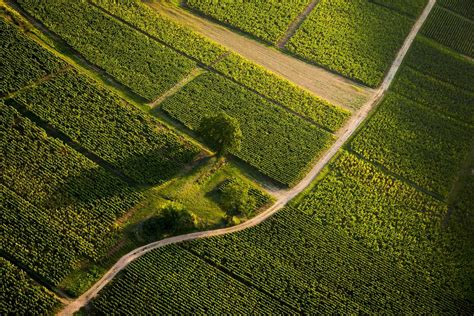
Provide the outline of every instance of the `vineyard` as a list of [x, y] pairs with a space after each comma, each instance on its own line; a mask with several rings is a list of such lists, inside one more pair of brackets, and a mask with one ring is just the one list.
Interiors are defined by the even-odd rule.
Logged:
[[474, 136], [474, 128], [468, 128], [454, 121], [432, 112], [403, 97], [390, 93], [385, 99], [376, 113], [349, 145], [352, 150], [372, 162], [383, 166], [393, 173], [411, 181], [422, 188], [446, 197], [456, 179], [456, 174], [470, 150], [471, 140]]
[[433, 12], [422, 29], [422, 34], [444, 45], [474, 59], [474, 22], [469, 20], [441, 7], [435, 7]]
[[250, 164], [264, 174], [286, 185], [294, 184], [298, 179], [302, 177], [312, 162], [329, 144], [332, 140], [332, 135], [302, 119], [290, 113], [240, 86], [213, 73], [207, 73], [198, 77], [162, 104], [161, 108], [172, 117], [180, 121], [187, 127], [193, 130], [198, 128], [202, 118], [224, 111], [238, 120], [244, 137], [241, 150], [232, 153]]
[[285, 107], [320, 125], [330, 130], [335, 131], [339, 129], [350, 115], [348, 111], [342, 109], [334, 106], [327, 102], [305, 91], [300, 89], [289, 82], [268, 71], [261, 67], [246, 60], [242, 57], [236, 54], [230, 54], [221, 61], [215, 64], [213, 68], [224, 75], [230, 78], [270, 99], [274, 100]]
[[210, 0], [186, 0], [185, 6], [221, 22], [229, 25], [244, 32], [255, 36], [269, 43], [275, 43], [279, 38], [283, 36], [291, 22], [302, 12], [309, 2], [308, 0], [298, 0], [276, 1], [278, 0], [264, 1], [260, 0], [254, 1], [240, 1], [236, 2], [231, 0], [220, 1], [218, 2]]
[[474, 126], [474, 107], [471, 105], [474, 104], [474, 92], [467, 91], [429, 76], [421, 73], [409, 67], [403, 67], [400, 72], [392, 87], [392, 91], [407, 98], [417, 102], [448, 116], [467, 123]]
[[[39, 44], [27, 39], [18, 31], [16, 26], [8, 23], [2, 18], [0, 18], [0, 23], [2, 42], [2, 48], [0, 52], [1, 67], [2, 69], [0, 81], [0, 95], [4, 95], [17, 90], [22, 87], [32, 83], [42, 78], [47, 75], [58, 71], [62, 68], [66, 66], [66, 64], [41, 47]], [[30, 62], [33, 60], [37, 61], [34, 63]]]
[[442, 6], [451, 10], [459, 14], [464, 16], [472, 21], [474, 20], [474, 8], [471, 0], [439, 0], [438, 3]]
[[[405, 17], [389, 11], [385, 8], [365, 0], [321, 0], [303, 23], [296, 33], [289, 41], [286, 47], [290, 52], [296, 55], [372, 87], [378, 86], [406, 36], [411, 28], [413, 21]], [[381, 28], [385, 32], [380, 32]]]
[[[330, 173], [296, 207], [287, 207], [257, 227], [225, 236], [195, 241], [154, 251], [133, 263], [100, 293], [92, 305], [104, 314], [111, 310], [123, 312], [139, 309], [143, 313], [154, 313], [153, 307], [164, 313], [189, 307], [191, 311], [203, 311], [202, 302], [223, 313], [247, 306], [259, 299], [266, 308], [278, 308], [282, 305], [289, 307], [293, 313], [382, 313], [387, 310], [403, 314], [428, 314], [466, 312], [468, 307], [463, 298], [472, 286], [460, 273], [464, 267], [455, 265], [456, 256], [462, 255], [467, 246], [466, 241], [449, 232], [441, 232], [440, 224], [447, 209], [446, 205], [381, 172], [350, 154], [342, 153], [338, 160], [332, 164]], [[222, 303], [216, 308], [209, 299], [239, 295], [241, 285], [246, 285], [248, 291], [257, 292], [243, 302], [229, 306]], [[230, 277], [228, 285], [209, 292], [218, 279]], [[433, 253], [443, 253], [442, 256], [431, 257]], [[155, 303], [145, 305], [144, 300]], [[198, 277], [202, 274], [213, 277]], [[126, 293], [141, 293], [135, 296]]]
[[183, 139], [154, 119], [129, 104], [125, 104], [112, 94], [78, 73], [71, 70], [36, 87], [22, 92], [15, 96], [14, 101], [25, 107], [84, 147], [115, 166], [128, 176], [140, 183], [147, 184], [158, 184], [173, 176], [179, 170], [196, 156], [199, 150], [196, 146]]
[[138, 0], [124, 1], [119, 2], [111, 0], [93, 0], [91, 2], [117, 17], [131, 24], [142, 31], [164, 42], [179, 51], [198, 60], [203, 63], [209, 65], [225, 53], [225, 49], [210, 41], [200, 35], [162, 15], [158, 14], [153, 10]]
[[96, 260], [103, 256], [103, 251], [115, 241], [112, 227], [115, 220], [137, 203], [141, 199], [141, 195], [132, 191], [126, 184], [56, 139], [48, 137], [46, 133], [9, 106], [1, 104], [2, 162], [2, 213], [1, 228], [10, 238], [2, 240], [2, 251], [29, 268], [51, 284], [57, 284], [70, 272], [75, 268], [79, 260], [85, 258]]
[[369, 0], [369, 1], [391, 9], [395, 11], [400, 13], [409, 15], [410, 17], [415, 18], [419, 16], [428, 2], [427, 0]]
[[20, 5], [47, 26], [51, 30], [60, 36], [71, 46], [83, 55], [90, 62], [103, 69], [117, 80], [145, 99], [152, 100], [184, 78], [196, 64], [188, 58], [136, 31], [110, 17], [83, 1], [49, 0], [40, 2], [31, 0], [19, 0]]
[[47, 291], [44, 287], [35, 283], [25, 272], [21, 270], [4, 258], [0, 258], [0, 274], [2, 282], [0, 293], [0, 299], [1, 303], [0, 308], [0, 313], [4, 315], [9, 314], [18, 314], [18, 315], [31, 313], [34, 311], [38, 314], [45, 314], [56, 308], [59, 304], [52, 294]]
[[430, 40], [419, 36], [415, 42], [414, 42], [406, 59], [405, 64], [418, 71], [437, 79], [474, 93], [474, 87], [471, 82], [474, 82], [474, 62], [471, 60], [449, 51]]

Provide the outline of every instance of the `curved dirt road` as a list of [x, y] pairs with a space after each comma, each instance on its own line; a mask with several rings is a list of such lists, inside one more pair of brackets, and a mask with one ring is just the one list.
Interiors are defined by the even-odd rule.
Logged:
[[367, 103], [356, 113], [352, 116], [348, 123], [341, 130], [335, 143], [324, 154], [302, 181], [292, 188], [288, 190], [283, 190], [275, 193], [278, 198], [277, 202], [265, 211], [248, 221], [236, 226], [211, 231], [197, 232], [169, 238], [154, 242], [136, 249], [122, 257], [103, 277], [86, 292], [77, 299], [68, 304], [58, 315], [71, 315], [82, 307], [88, 304], [90, 300], [94, 298], [102, 288], [108, 284], [113, 278], [131, 262], [152, 250], [171, 244], [192, 240], [227, 234], [237, 232], [257, 225], [265, 220], [282, 208], [292, 199], [310, 185], [313, 180], [356, 130], [369, 113], [378, 103], [388, 89], [394, 78], [407, 52], [428, 15], [436, 2], [436, 0], [429, 0], [428, 4], [410, 32], [380, 87]]

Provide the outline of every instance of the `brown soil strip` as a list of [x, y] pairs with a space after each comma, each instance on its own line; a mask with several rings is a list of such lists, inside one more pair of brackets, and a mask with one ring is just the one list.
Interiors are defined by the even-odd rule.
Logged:
[[318, 66], [312, 65], [286, 54], [272, 47], [267, 46], [261, 43], [244, 36], [236, 33], [222, 26], [200, 17], [192, 14], [182, 9], [158, 2], [146, 3], [152, 8], [186, 26], [190, 27], [199, 33], [255, 63], [264, 67], [314, 94], [323, 98], [335, 105], [347, 108], [360, 108], [370, 97], [374, 93], [373, 89], [368, 88]]

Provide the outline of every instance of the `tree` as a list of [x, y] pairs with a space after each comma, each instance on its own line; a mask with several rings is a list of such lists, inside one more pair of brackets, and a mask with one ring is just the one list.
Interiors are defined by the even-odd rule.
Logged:
[[222, 204], [231, 215], [236, 214], [250, 216], [252, 212], [256, 209], [256, 201], [254, 197], [249, 193], [250, 189], [249, 185], [245, 183], [239, 179], [236, 178], [231, 180], [228, 184], [226, 184], [222, 190], [221, 198]]
[[215, 116], [204, 117], [201, 121], [198, 132], [207, 142], [216, 149], [219, 156], [223, 156], [231, 151], [235, 152], [240, 150], [243, 137], [238, 120], [230, 116], [224, 112], [222, 112]]
[[181, 204], [174, 202], [169, 202], [161, 208], [161, 213], [157, 216], [148, 219], [143, 225], [144, 231], [149, 235], [159, 237], [163, 232], [170, 233], [186, 232], [194, 229], [198, 223], [198, 219], [196, 215], [189, 211]]

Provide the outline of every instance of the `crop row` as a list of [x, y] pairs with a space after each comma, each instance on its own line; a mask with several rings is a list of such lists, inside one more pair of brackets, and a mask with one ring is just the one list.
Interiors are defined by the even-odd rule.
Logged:
[[241, 1], [237, 2], [230, 0], [219, 1], [207, 0], [186, 0], [186, 6], [203, 14], [240, 30], [246, 33], [251, 34], [268, 42], [273, 43], [277, 42], [279, 38], [283, 36], [290, 24], [304, 9], [309, 1], [305, 0], [279, 1], [275, 0], [265, 1]]
[[56, 139], [48, 137], [44, 131], [22, 116], [14, 108], [1, 104], [2, 160], [2, 195], [6, 196], [2, 202], [2, 230], [7, 232], [8, 238], [2, 240], [2, 250], [53, 284], [57, 284], [73, 267], [80, 258], [99, 259], [107, 248], [115, 241], [114, 237], [113, 222], [138, 202], [142, 196], [134, 192], [123, 182]]
[[474, 62], [460, 55], [446, 49], [429, 39], [418, 36], [410, 49], [404, 63], [412, 68], [432, 77], [469, 91], [474, 92], [474, 85], [471, 83], [474, 82]]
[[467, 91], [419, 72], [409, 67], [402, 67], [397, 77], [392, 86], [392, 91], [403, 96], [458, 120], [463, 121], [474, 126], [474, 96], [474, 92]]
[[257, 289], [249, 287], [206, 263], [178, 246], [173, 245], [162, 250], [147, 254], [138, 260], [133, 262], [117, 277], [107, 286], [93, 302], [94, 308], [101, 313], [107, 314], [111, 312], [126, 314], [130, 313], [137, 314], [205, 314], [209, 313], [216, 314], [263, 314], [287, 314], [292, 311], [279, 304], [279, 302], [261, 293]]
[[350, 144], [351, 149], [372, 162], [382, 165], [392, 172], [413, 182], [423, 188], [446, 197], [457, 177], [457, 172], [470, 149], [470, 141], [474, 135], [474, 128], [468, 128], [454, 121], [434, 113], [403, 97], [392, 93], [387, 95], [377, 112], [354, 139]]
[[139, 0], [123, 1], [119, 2], [112, 0], [93, 0], [91, 2], [117, 17], [126, 21], [142, 31], [164, 42], [179, 51], [193, 57], [203, 63], [209, 65], [226, 52], [224, 48], [187, 28], [177, 23], [156, 11], [150, 8]]
[[401, 13], [406, 14], [413, 18], [417, 18], [421, 13], [429, 0], [369, 0], [369, 1], [386, 7]]
[[471, 0], [438, 0], [438, 4], [455, 12], [459, 14], [464, 16], [472, 21], [474, 20], [474, 7]]
[[11, 314], [22, 315], [28, 314], [32, 315], [49, 314], [60, 305], [56, 298], [42, 286], [37, 284], [23, 271], [4, 258], [0, 257], [0, 277], [2, 281], [0, 288], [0, 313], [3, 315]]
[[161, 183], [176, 173], [184, 165], [192, 160], [199, 150], [196, 146], [181, 138], [154, 119], [129, 104], [125, 103], [91, 80], [71, 70], [44, 83], [33, 89], [26, 90], [15, 96], [14, 102], [19, 103], [84, 147], [121, 170], [126, 175], [140, 183], [149, 184]]
[[[164, 311], [185, 309], [187, 300], [200, 302], [232, 292], [239, 292], [229, 280], [227, 287], [209, 290], [209, 270], [215, 267], [245, 284], [249, 291], [256, 289], [291, 307], [294, 312], [350, 314], [357, 313], [382, 313], [387, 310], [398, 313], [455, 313], [466, 308], [465, 303], [455, 299], [464, 289], [459, 290], [456, 275], [463, 268], [451, 266], [451, 253], [438, 243], [447, 234], [440, 229], [447, 206], [400, 181], [382, 173], [371, 165], [344, 151], [331, 166], [329, 174], [293, 208], [287, 207], [260, 225], [237, 233], [184, 243], [180, 246], [209, 264], [197, 267], [184, 259], [189, 256], [174, 246], [152, 252], [134, 262], [105, 289], [94, 303], [104, 314], [113, 310], [130, 310], [135, 303], [140, 310], [145, 297], [150, 300], [147, 309], [160, 306]], [[225, 312], [222, 307], [209, 304], [209, 312]], [[437, 256], [434, 261], [431, 254], [443, 252], [445, 256]], [[268, 308], [276, 306], [274, 301], [267, 301]], [[248, 299], [255, 300], [255, 293]]]
[[332, 136], [323, 130], [275, 105], [261, 97], [250, 92], [241, 86], [214, 73], [205, 73], [194, 80], [162, 104], [162, 108], [172, 117], [180, 121], [187, 127], [193, 130], [197, 130], [203, 117], [214, 115], [220, 111], [224, 111], [238, 120], [244, 137], [241, 150], [233, 153], [237, 156], [262, 172], [283, 184], [291, 185], [299, 179], [309, 167], [311, 162], [327, 147], [332, 140]]
[[2, 38], [0, 54], [1, 66], [2, 70], [0, 80], [0, 96], [17, 90], [49, 74], [56, 72], [67, 65], [54, 56], [35, 42], [30, 40], [21, 32], [19, 28], [7, 22], [2, 18], [0, 18], [1, 38]]
[[412, 20], [366, 0], [321, 0], [316, 7], [308, 16], [296, 33], [290, 40], [286, 46], [289, 51], [307, 60], [321, 65], [348, 77], [361, 82], [371, 87], [377, 86], [382, 80], [385, 73], [410, 30], [413, 23]]
[[191, 60], [179, 54], [175, 51], [153, 40], [100, 11], [84, 1], [52, 0], [39, 1], [29, 0], [19, 0], [20, 5], [36, 18], [61, 37], [71, 46], [83, 55], [87, 60], [103, 69], [115, 79], [146, 99], [152, 100], [173, 86], [187, 75], [196, 64]]
[[430, 38], [467, 56], [474, 57], [474, 22], [459, 16], [441, 7], [435, 7], [422, 29], [421, 33]]
[[262, 67], [248, 61], [239, 55], [233, 53], [214, 65], [213, 68], [224, 75], [229, 77], [243, 85], [254, 90], [270, 99], [274, 100], [289, 109], [330, 130], [335, 131], [339, 129], [350, 115], [348, 111], [339, 108], [297, 87], [289, 82], [270, 72]]

